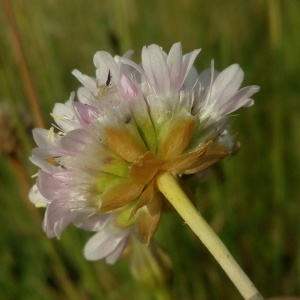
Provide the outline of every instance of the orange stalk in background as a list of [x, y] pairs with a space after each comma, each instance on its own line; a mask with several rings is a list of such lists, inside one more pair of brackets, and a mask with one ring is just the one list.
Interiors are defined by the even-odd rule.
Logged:
[[32, 113], [35, 127], [44, 128], [44, 123], [41, 112], [38, 100], [37, 94], [34, 87], [33, 82], [28, 66], [25, 55], [23, 49], [21, 39], [16, 20], [13, 13], [13, 9], [10, 0], [3, 0], [5, 13], [10, 30], [10, 36], [12, 44], [12, 48], [14, 49], [18, 64], [25, 87], [29, 104], [31, 108]]

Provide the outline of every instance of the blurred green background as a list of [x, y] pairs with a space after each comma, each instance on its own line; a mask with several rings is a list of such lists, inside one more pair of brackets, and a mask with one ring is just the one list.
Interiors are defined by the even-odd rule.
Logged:
[[[238, 116], [232, 118], [232, 127], [237, 133], [242, 147], [237, 155], [222, 162], [212, 169], [209, 179], [202, 182], [196, 176], [186, 179], [197, 197], [197, 206], [202, 213], [264, 296], [283, 295], [300, 295], [300, 109], [299, 105], [300, 2], [296, 0], [205, 1], [201, 0], [76, 0], [70, 1], [48, 0], [2, 0], [0, 7], [0, 225], [0, 299], [129, 299], [138, 300], [161, 299], [231, 299], [242, 299], [238, 292], [202, 244], [175, 213], [165, 214], [154, 239], [169, 253], [173, 267], [165, 280], [156, 280], [154, 284], [137, 282], [130, 273], [130, 253], [111, 267], [103, 261], [89, 262], [83, 258], [82, 249], [90, 234], [70, 227], [63, 234], [60, 241], [47, 239], [41, 227], [44, 210], [35, 208], [28, 200], [27, 193], [34, 180], [30, 177], [38, 170], [27, 161], [33, 144], [30, 129], [42, 126], [49, 129], [51, 122], [50, 113], [55, 102], [65, 102], [71, 91], [76, 90], [80, 85], [70, 73], [75, 67], [88, 75], [94, 75], [93, 56], [97, 50], [106, 50], [113, 54], [123, 54], [129, 49], [135, 49], [135, 59], [138, 60], [142, 46], [157, 43], [167, 51], [174, 42], [181, 41], [185, 53], [201, 47], [203, 49], [196, 62], [198, 70], [209, 67], [210, 61], [214, 57], [216, 68], [220, 70], [233, 63], [239, 63], [246, 72], [244, 85], [256, 84], [261, 86], [261, 92], [254, 96], [256, 103], [253, 108], [238, 111]], [[35, 102], [40, 104], [42, 118], [37, 117]]]

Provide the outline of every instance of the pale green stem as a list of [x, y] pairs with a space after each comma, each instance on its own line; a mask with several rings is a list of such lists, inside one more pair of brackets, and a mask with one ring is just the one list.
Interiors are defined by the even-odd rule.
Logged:
[[187, 224], [199, 238], [215, 258], [229, 277], [241, 294], [246, 300], [261, 300], [263, 298], [248, 277], [239, 266], [220, 239], [196, 209], [183, 191], [176, 178], [176, 177], [171, 174], [166, 172], [158, 176], [157, 181], [158, 187], [159, 189], [169, 201], [181, 216]]

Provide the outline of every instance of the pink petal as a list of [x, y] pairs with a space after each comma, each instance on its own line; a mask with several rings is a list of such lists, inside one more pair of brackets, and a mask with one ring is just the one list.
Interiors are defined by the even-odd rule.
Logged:
[[47, 208], [44, 219], [43, 224], [43, 228], [47, 236], [47, 237], [51, 238], [55, 237], [60, 238], [60, 236], [62, 232], [72, 221], [76, 216], [79, 212], [70, 211], [66, 198], [62, 198], [64, 199], [56, 199], [51, 202]]
[[70, 173], [69, 171], [63, 172], [58, 172], [54, 174], [49, 174], [42, 170], [39, 170], [38, 174], [37, 185], [42, 196], [49, 200], [51, 200], [55, 198], [60, 193], [64, 190], [65, 190], [69, 183], [71, 179], [70, 178]]
[[183, 58], [182, 63], [181, 72], [179, 80], [180, 81], [176, 84], [181, 87], [194, 63], [195, 60], [199, 53], [200, 53], [201, 49], [197, 49], [199, 50], [195, 50], [189, 53], [184, 55]]
[[44, 147], [53, 146], [57, 145], [58, 141], [62, 138], [54, 132], [53, 135], [49, 136], [50, 133], [49, 130], [44, 129], [40, 128], [36, 128], [32, 130], [33, 136], [36, 143], [39, 147]]
[[257, 86], [250, 86], [244, 88], [240, 90], [230, 99], [224, 105], [221, 109], [223, 115], [227, 115], [241, 107], [247, 106], [251, 106], [254, 102], [250, 97], [254, 94], [259, 91], [260, 88]]
[[[183, 81], [182, 78], [180, 78], [182, 74], [181, 70], [182, 66], [182, 52], [181, 43], [175, 43], [171, 48], [167, 58], [167, 65], [168, 65], [170, 80], [171, 78], [172, 89], [176, 89], [176, 87], [178, 91], [181, 86]], [[180, 84], [180, 87], [177, 86]]]
[[32, 154], [37, 157], [45, 159], [50, 157], [65, 156], [72, 155], [72, 153], [61, 148], [60, 143], [63, 137], [53, 132], [52, 133], [48, 130], [37, 128], [33, 130], [33, 135], [36, 142], [39, 147], [32, 150]]
[[78, 102], [77, 101], [74, 105], [79, 115], [83, 121], [87, 124], [89, 124], [93, 122], [99, 116], [100, 112], [100, 110], [90, 105], [85, 104]]
[[238, 64], [233, 64], [221, 72], [216, 79], [213, 84], [211, 88], [211, 95], [210, 93], [211, 100], [211, 104], [219, 103], [220, 104], [225, 102], [235, 94], [238, 90], [241, 85], [242, 82], [244, 77], [244, 73]]
[[34, 164], [39, 167], [44, 171], [50, 174], [52, 174], [56, 172], [58, 172], [58, 168], [55, 166], [49, 163], [43, 159], [34, 155], [33, 155], [29, 157], [30, 161]]
[[120, 84], [121, 82], [122, 92], [123, 96], [125, 100], [128, 100], [136, 98], [137, 94], [138, 94], [138, 90], [136, 86], [126, 75], [122, 74], [121, 77]]
[[71, 153], [79, 153], [83, 151], [90, 137], [88, 133], [85, 129], [77, 129], [67, 133], [68, 134], [61, 139], [60, 145], [63, 150], [68, 151]]
[[42, 148], [34, 148], [32, 151], [32, 155], [36, 156], [40, 158], [44, 159], [52, 157], [66, 156], [70, 156], [75, 154], [72, 152], [61, 149], [58, 147], [44, 147]]
[[146, 75], [151, 87], [159, 94], [168, 94], [170, 90], [170, 77], [168, 68], [166, 60], [166, 55], [161, 49], [158, 45], [153, 44], [147, 47], [143, 47], [142, 54], [142, 64]]

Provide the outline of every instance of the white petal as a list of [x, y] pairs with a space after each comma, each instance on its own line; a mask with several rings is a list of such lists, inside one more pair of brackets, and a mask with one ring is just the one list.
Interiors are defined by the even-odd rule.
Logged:
[[80, 87], [77, 91], [77, 96], [79, 101], [84, 104], [88, 104], [90, 105], [95, 101], [94, 97], [89, 90], [84, 87]]
[[93, 213], [89, 212], [87, 212], [86, 216], [81, 215], [79, 219], [77, 219], [74, 221], [74, 225], [77, 226], [77, 227], [87, 231], [98, 231], [102, 230], [107, 223], [111, 218], [111, 215], [113, 214], [105, 214], [98, 216], [93, 215]]
[[118, 259], [123, 252], [128, 243], [128, 239], [126, 238], [124, 238], [116, 248], [113, 252], [106, 257], [106, 262], [109, 264], [114, 264]]
[[102, 230], [97, 233], [89, 239], [84, 248], [84, 256], [89, 260], [98, 260], [106, 257], [114, 252], [118, 247], [122, 247], [123, 246], [121, 242], [125, 237], [126, 239], [127, 233], [129, 231], [120, 229], [120, 230], [119, 234], [115, 235], [104, 230]]
[[108, 77], [109, 72], [111, 76], [111, 84], [113, 85], [118, 84], [119, 78], [119, 68], [116, 62], [112, 56], [107, 52], [103, 51], [98, 51], [94, 56], [93, 60], [96, 67], [96, 74], [97, 80], [98, 85], [105, 85], [107, 81]]
[[209, 69], [207, 69], [200, 73], [199, 76], [200, 87], [205, 89], [207, 88], [213, 83], [220, 73], [216, 70], [214, 70], [214, 63], [212, 60], [211, 64], [211, 68]]
[[[146, 79], [148, 80], [146, 75], [144, 71], [141, 66], [140, 66], [134, 62], [129, 59], [122, 57], [120, 57], [120, 62], [125, 65], [129, 66], [133, 68], [137, 71], [135, 75], [135, 72], [132, 72], [133, 78], [137, 78], [140, 74], [141, 75]], [[142, 80], [136, 80], [139, 82]]]
[[53, 110], [52, 116], [59, 127], [65, 132], [67, 132], [75, 129], [79, 127], [80, 126], [75, 114], [73, 107], [70, 107], [64, 104], [60, 103], [56, 103]]
[[123, 59], [130, 61], [131, 61], [130, 59], [131, 55], [135, 52], [133, 50], [129, 50], [121, 57], [117, 55], [114, 58], [114, 59], [119, 67], [120, 69], [120, 73], [127, 74], [131, 73], [130, 72], [130, 66], [126, 64], [123, 64]]
[[32, 203], [37, 207], [46, 207], [50, 202], [50, 201], [43, 197], [39, 191], [39, 190], [36, 184], [30, 189], [29, 196], [29, 198]]
[[183, 85], [183, 89], [192, 90], [198, 90], [199, 88], [198, 72], [197, 71], [195, 67], [193, 65], [189, 71], [187, 75]]
[[84, 86], [85, 87], [95, 95], [99, 92], [98, 91], [96, 80], [86, 75], [84, 75], [78, 70], [76, 69], [72, 71], [72, 73]]
[[45, 147], [52, 146], [56, 145], [58, 140], [60, 140], [61, 137], [56, 134], [57, 133], [51, 132], [48, 130], [40, 128], [36, 128], [32, 130], [33, 136], [36, 143], [39, 147]]

